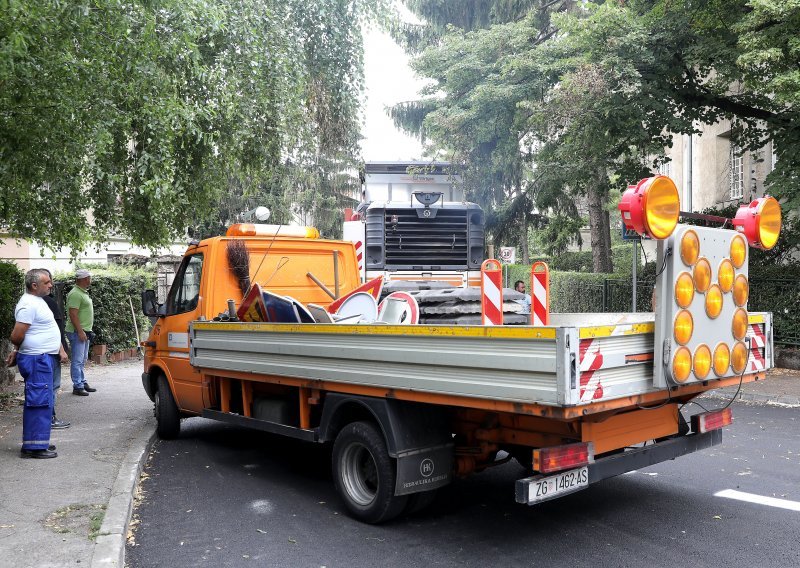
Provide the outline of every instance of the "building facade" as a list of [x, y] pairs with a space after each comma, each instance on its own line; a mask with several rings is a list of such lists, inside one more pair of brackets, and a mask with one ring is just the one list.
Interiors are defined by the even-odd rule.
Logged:
[[698, 212], [710, 207], [718, 207], [748, 202], [765, 194], [765, 178], [774, 168], [775, 163], [771, 143], [757, 152], [743, 151], [732, 143], [730, 137], [731, 121], [723, 121], [712, 125], [700, 125], [701, 134], [676, 136], [672, 147], [666, 149], [666, 156], [671, 160], [660, 168], [659, 172], [672, 178], [681, 193], [681, 210]]

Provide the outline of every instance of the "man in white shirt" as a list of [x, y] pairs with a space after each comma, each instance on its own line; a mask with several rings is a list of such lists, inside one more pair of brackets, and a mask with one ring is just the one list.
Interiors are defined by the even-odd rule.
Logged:
[[514, 289], [518, 292], [525, 294], [525, 298], [515, 300], [513, 301], [521, 305], [523, 309], [520, 313], [525, 314], [531, 314], [531, 296], [526, 293], [526, 288], [525, 284], [521, 279], [515, 282]]
[[47, 270], [34, 269], [27, 272], [25, 276], [26, 293], [20, 299], [15, 309], [15, 323], [10, 339], [15, 348], [5, 362], [10, 366], [16, 364], [25, 382], [25, 401], [23, 409], [23, 438], [21, 457], [42, 459], [58, 457], [54, 447], [50, 445], [51, 422], [53, 409], [52, 383], [53, 379], [53, 368], [57, 356], [62, 363], [68, 359], [61, 343], [60, 332], [52, 312], [42, 298], [51, 291], [53, 283]]

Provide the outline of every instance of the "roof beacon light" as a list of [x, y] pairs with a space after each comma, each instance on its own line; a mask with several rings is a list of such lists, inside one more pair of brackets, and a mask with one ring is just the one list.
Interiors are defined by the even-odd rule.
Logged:
[[284, 237], [296, 237], [312, 239], [316, 239], [320, 238], [320, 233], [315, 227], [309, 226], [298, 226], [280, 225], [262, 224], [241, 223], [231, 225], [226, 232], [226, 236]]
[[748, 205], [744, 205], [739, 208], [732, 223], [738, 232], [743, 233], [748, 242], [752, 247], [764, 250], [771, 250], [777, 242], [781, 229], [781, 211], [780, 206], [775, 198], [766, 196], [753, 201]]
[[668, 177], [659, 175], [641, 180], [636, 186], [629, 186], [624, 193], [618, 207], [622, 214], [622, 218], [626, 228], [634, 230], [640, 235], [660, 240], [668, 238], [674, 230], [678, 222], [680, 205], [678, 191], [673, 181]]

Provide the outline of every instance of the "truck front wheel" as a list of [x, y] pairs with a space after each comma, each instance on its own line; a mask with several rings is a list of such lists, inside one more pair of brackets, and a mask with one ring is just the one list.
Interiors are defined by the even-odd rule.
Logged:
[[171, 392], [168, 381], [164, 375], [160, 374], [157, 380], [157, 390], [155, 394], [155, 414], [157, 422], [157, 434], [162, 439], [173, 439], [178, 437], [180, 433], [180, 414], [174, 398]]
[[396, 465], [395, 460], [388, 455], [385, 442], [379, 429], [370, 422], [353, 422], [344, 427], [336, 438], [333, 449], [332, 466], [335, 487], [352, 516], [364, 522], [375, 524], [390, 520], [400, 514], [406, 506], [408, 496], [395, 496]]

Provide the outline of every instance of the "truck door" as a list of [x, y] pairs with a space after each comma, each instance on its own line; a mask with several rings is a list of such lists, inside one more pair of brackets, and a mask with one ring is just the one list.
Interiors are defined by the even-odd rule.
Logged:
[[202, 313], [202, 302], [201, 287], [204, 258], [203, 249], [194, 254], [184, 257], [168, 294], [165, 307], [165, 316], [160, 323], [162, 328], [157, 341], [157, 350], [162, 359], [166, 363], [167, 371], [173, 382], [176, 403], [181, 410], [199, 413], [203, 407], [203, 399], [200, 373], [189, 364], [189, 341], [188, 330], [190, 322], [199, 318]]

